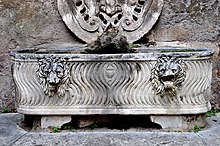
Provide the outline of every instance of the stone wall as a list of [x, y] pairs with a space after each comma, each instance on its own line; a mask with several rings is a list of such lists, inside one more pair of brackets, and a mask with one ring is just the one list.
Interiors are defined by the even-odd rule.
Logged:
[[[41, 45], [53, 44], [54, 45], [70, 46], [81, 43], [83, 42], [78, 39], [67, 29], [60, 16], [57, 9], [56, 0], [0, 0], [0, 68], [0, 112], [3, 108], [6, 109], [13, 110], [15, 106], [15, 90], [11, 75], [11, 63], [9, 54], [10, 50], [14, 49], [17, 47], [35, 47]], [[220, 2], [217, 0], [164, 0], [164, 5], [161, 17], [154, 27], [142, 40], [146, 40], [147, 37], [150, 41], [158, 42], [158, 44], [182, 44], [194, 47], [210, 47], [215, 49], [214, 65], [213, 76], [213, 96], [216, 100], [213, 100], [213, 106], [219, 106], [219, 101], [220, 95], [218, 92], [219, 88], [220, 68], [218, 57], [220, 37], [220, 20], [219, 16], [220, 10]]]

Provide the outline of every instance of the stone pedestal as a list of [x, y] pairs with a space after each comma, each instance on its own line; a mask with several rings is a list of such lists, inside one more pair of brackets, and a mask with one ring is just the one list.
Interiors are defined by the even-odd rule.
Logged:
[[150, 117], [153, 123], [154, 122], [158, 124], [161, 125], [162, 128], [166, 130], [193, 130], [195, 126], [205, 127], [206, 123], [206, 118], [204, 114], [200, 114], [198, 115], [183, 115], [181, 116], [167, 115], [168, 116], [164, 115], [152, 116]]
[[71, 116], [42, 116], [41, 121], [41, 128], [56, 127], [61, 128], [62, 125], [70, 122], [71, 120]]

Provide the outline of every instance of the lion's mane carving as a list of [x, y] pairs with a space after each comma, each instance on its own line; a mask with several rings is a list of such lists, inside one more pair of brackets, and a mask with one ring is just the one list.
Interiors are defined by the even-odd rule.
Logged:
[[156, 94], [161, 94], [159, 95], [164, 96], [165, 94], [171, 96], [175, 96], [176, 94], [176, 90], [182, 86], [182, 84], [186, 77], [186, 65], [183, 60], [175, 57], [162, 55], [164, 56], [159, 57], [151, 73], [151, 80], [153, 88]]
[[37, 75], [44, 90], [44, 93], [50, 97], [54, 96], [56, 93], [59, 97], [63, 97], [65, 94], [65, 90], [67, 89], [69, 82], [69, 69], [67, 65], [66, 66], [66, 61], [64, 58], [52, 57], [48, 57], [50, 58], [46, 58], [39, 60], [39, 64], [37, 72]]

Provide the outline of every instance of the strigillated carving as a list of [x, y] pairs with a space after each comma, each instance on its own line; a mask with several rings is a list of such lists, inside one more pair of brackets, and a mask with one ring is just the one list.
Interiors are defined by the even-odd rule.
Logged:
[[[195, 69], [198, 72], [207, 72], [207, 74], [211, 74], [211, 63], [208, 61], [201, 61], [187, 62], [187, 75], [184, 83], [177, 93], [176, 97], [172, 98], [165, 96], [161, 98], [160, 94], [155, 95], [153, 90], [152, 81], [150, 81], [150, 76], [152, 69], [151, 63], [143, 61], [137, 62], [73, 62], [75, 63], [69, 62], [68, 66], [69, 68], [70, 76], [68, 80], [70, 80], [70, 84], [65, 84], [65, 88], [69, 91], [62, 99], [57, 96], [53, 98], [46, 96], [42, 89], [36, 76], [31, 76], [28, 74], [34, 74], [39, 66], [38, 64], [34, 65], [30, 63], [22, 63], [15, 68], [17, 73], [15, 74], [16, 80], [21, 79], [19, 83], [17, 83], [21, 92], [19, 104], [23, 106], [41, 106], [45, 105], [50, 106], [64, 106], [70, 108], [76, 108], [73, 106], [82, 107], [92, 107], [90, 106], [101, 107], [107, 109], [112, 106], [145, 107], [158, 108], [158, 106], [165, 108], [161, 105], [174, 106], [178, 103], [185, 107], [191, 106], [193, 107], [201, 105], [206, 105], [210, 86], [210, 78], [207, 78], [206, 74], [204, 73], [199, 74], [194, 72]], [[28, 98], [25, 98], [27, 94]]]
[[[59, 98], [56, 93], [52, 98], [45, 94], [39, 81], [39, 80], [35, 74], [40, 63], [35, 60], [26, 60], [27, 62], [20, 60], [15, 60], [17, 61], [14, 66], [14, 76], [19, 93], [19, 111], [26, 114], [37, 114], [41, 113], [66, 115], [64, 114], [101, 114], [105, 113], [110, 114], [130, 114], [132, 110], [136, 112], [131, 114], [197, 114], [199, 109], [200, 112], [206, 112], [209, 108], [210, 86], [211, 82], [212, 68], [211, 62], [205, 58], [186, 60], [189, 58], [184, 58], [187, 69], [186, 79], [182, 84], [175, 97], [165, 96], [162, 99], [160, 94], [156, 95], [150, 78], [152, 71], [152, 64], [155, 64], [155, 59], [144, 61], [131, 61], [129, 58], [126, 62], [124, 58], [120, 61], [86, 61], [74, 58], [72, 61], [71, 58], [67, 61], [70, 75], [67, 81], [70, 80], [70, 83], [66, 83], [61, 85], [65, 85], [63, 89], [68, 90], [64, 96], [65, 97]], [[83, 57], [80, 53], [78, 57]], [[45, 80], [45, 77], [40, 79]]]
[[114, 28], [118, 30], [122, 35], [127, 37], [129, 43], [136, 41], [149, 31], [157, 20], [161, 12], [163, 4], [163, 0], [127, 0], [123, 1], [117, 0], [102, 0], [98, 1], [94, 0], [58, 0], [58, 8], [61, 15], [64, 21], [71, 31], [75, 33], [78, 37], [85, 41], [85, 42], [90, 43], [94, 41], [109, 28]]
[[66, 65], [66, 61], [64, 58], [56, 57], [50, 57], [48, 58], [44, 58], [40, 60], [39, 59], [39, 64], [37, 72], [37, 75], [44, 90], [44, 93], [50, 97], [54, 96], [56, 93], [59, 97], [63, 97], [65, 95], [65, 91], [67, 86], [69, 82], [69, 77], [70, 75], [68, 66]]
[[162, 55], [164, 56], [159, 57], [153, 69], [152, 68], [151, 79], [152, 84], [153, 86], [154, 91], [155, 89], [156, 94], [161, 94], [159, 95], [164, 96], [165, 94], [171, 96], [175, 96], [176, 94], [176, 90], [182, 86], [182, 84], [186, 77], [186, 65], [183, 60], [176, 57], [168, 56]]

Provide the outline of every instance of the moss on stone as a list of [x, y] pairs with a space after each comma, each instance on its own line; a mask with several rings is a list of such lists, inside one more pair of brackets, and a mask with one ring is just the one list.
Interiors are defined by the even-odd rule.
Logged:
[[134, 49], [130, 48], [128, 43], [126, 37], [120, 34], [117, 31], [109, 30], [105, 32], [97, 39], [97, 40], [90, 44], [88, 44], [89, 48], [91, 48], [92, 49], [87, 49], [86, 48], [85, 53], [90, 54], [108, 54], [125, 53], [134, 53], [135, 51]]

